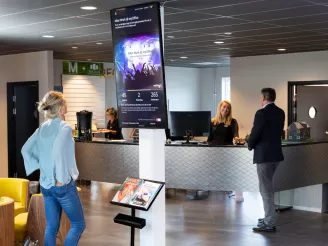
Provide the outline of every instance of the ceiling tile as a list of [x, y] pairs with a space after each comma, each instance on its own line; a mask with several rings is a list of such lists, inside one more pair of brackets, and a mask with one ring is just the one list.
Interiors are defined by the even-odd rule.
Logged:
[[328, 28], [328, 19], [327, 21], [321, 22], [307, 23], [309, 24], [302, 24], [290, 25], [291, 28], [295, 28], [299, 29], [308, 30], [320, 31]]
[[164, 21], [165, 25], [167, 25], [177, 23], [194, 22], [192, 21], [198, 20], [196, 21], [204, 20], [212, 18], [216, 18], [211, 15], [193, 12], [184, 12], [182, 13], [174, 14], [167, 16], [165, 16]]
[[300, 15], [294, 16], [292, 15], [288, 17], [282, 19], [274, 20], [267, 21], [266, 23], [284, 26], [297, 25], [312, 23], [317, 22], [323, 22], [328, 21], [328, 14], [326, 10], [326, 13], [322, 13], [314, 15], [306, 16], [298, 16]]
[[269, 15], [269, 12], [278, 12], [276, 11], [292, 8], [296, 8], [304, 6], [309, 6], [312, 4], [296, 0], [268, 0], [264, 1], [246, 1], [242, 4], [234, 5], [218, 6], [207, 9], [202, 10], [198, 10], [203, 13], [207, 13], [219, 15], [232, 16], [240, 16], [252, 14], [261, 13], [267, 12]]
[[288, 9], [283, 9], [272, 11], [263, 12], [246, 14], [238, 17], [241, 18], [248, 20], [255, 21], [266, 21], [283, 19], [300, 17], [304, 16], [308, 16], [322, 14], [326, 14], [328, 11], [328, 7], [322, 6], [314, 5], [312, 6], [300, 7]]
[[203, 28], [189, 29], [189, 31], [202, 33], [211, 34], [219, 34], [224, 35], [225, 32], [230, 32], [233, 34], [234, 32], [252, 30], [263, 29], [275, 27], [275, 26], [270, 25], [256, 22], [250, 22], [246, 23], [230, 25], [218, 26], [205, 27]]
[[105, 12], [101, 12], [92, 14], [81, 15], [78, 17], [82, 18], [94, 20], [96, 20], [110, 22], [110, 12], [108, 11], [103, 11]]
[[[50, 6], [63, 5], [67, 5], [73, 2], [77, 2], [78, 0], [32, 0], [1, 0], [0, 2], [0, 6], [8, 7], [12, 8], [16, 8], [28, 10], [38, 9], [42, 8], [46, 8]], [[81, 2], [85, 2], [82, 0], [78, 1]]]
[[257, 39], [257, 38], [262, 36], [266, 37], [266, 35], [278, 35], [286, 33], [290, 33], [299, 32], [301, 31], [293, 28], [283, 27], [278, 27], [270, 26], [269, 28], [251, 29], [252, 30], [237, 31], [232, 33], [231, 37], [237, 37], [252, 38]]
[[6, 16], [11, 15], [17, 13], [22, 13], [20, 12], [24, 11], [24, 9], [20, 9], [14, 8], [2, 7], [0, 4], [0, 19], [2, 16]]
[[286, 40], [292, 38], [301, 38], [315, 36], [319, 35], [312, 32], [306, 31], [283, 31], [285, 32], [276, 33], [272, 32], [271, 34], [269, 33], [265, 35], [260, 35], [253, 37], [253, 38], [257, 40], [261, 40], [266, 41], [264, 40], [271, 41], [275, 41]]
[[200, 0], [202, 1], [196, 0], [177, 0], [179, 1], [175, 1], [169, 2], [165, 4], [167, 7], [183, 9], [190, 10], [195, 10], [211, 8], [221, 6], [235, 6], [239, 4], [243, 4], [245, 2], [252, 2], [265, 1], [263, 0], [236, 0], [219, 0], [221, 1], [213, 0]]
[[23, 12], [25, 13], [9, 15], [0, 17], [0, 30], [15, 28], [18, 26], [27, 26], [36, 23], [44, 24], [58, 20], [64, 19], [68, 17], [66, 17], [61, 15], [47, 14], [43, 13], [27, 12]]
[[225, 26], [233, 25], [238, 24], [248, 23], [248, 21], [246, 21], [230, 18], [215, 17], [211, 17], [206, 20], [198, 20], [196, 19], [192, 21], [174, 24], [166, 24], [165, 27], [173, 28], [183, 30], [190, 30], [206, 28], [212, 27]]
[[19, 35], [24, 36], [27, 34], [49, 34], [54, 33], [60, 31], [67, 31], [68, 36], [70, 32], [82, 33], [86, 34], [89, 33], [93, 33], [106, 32], [110, 31], [110, 25], [106, 22], [91, 20], [84, 19], [72, 17], [73, 18], [68, 18], [52, 20], [46, 22], [42, 22], [32, 23], [25, 25], [6, 27], [1, 30], [0, 27], [0, 33], [5, 34], [7, 33], [11, 35], [11, 34], [15, 33]]

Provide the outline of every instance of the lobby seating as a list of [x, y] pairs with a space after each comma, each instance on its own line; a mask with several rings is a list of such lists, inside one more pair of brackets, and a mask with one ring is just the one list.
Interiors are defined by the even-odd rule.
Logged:
[[14, 201], [14, 216], [27, 211], [29, 192], [29, 180], [16, 178], [0, 178], [0, 197], [9, 197], [13, 199]]
[[0, 245], [13, 246], [14, 246], [14, 200], [8, 197], [1, 197], [0, 200]]

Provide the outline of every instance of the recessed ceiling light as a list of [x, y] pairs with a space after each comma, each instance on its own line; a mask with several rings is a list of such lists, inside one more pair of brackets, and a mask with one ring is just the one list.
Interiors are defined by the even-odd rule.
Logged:
[[79, 48], [75, 46], [73, 47], [71, 48], [73, 49], [77, 49]]
[[87, 59], [87, 61], [91, 61], [93, 59]]
[[187, 59], [189, 57], [183, 56], [179, 58], [183, 59]]
[[226, 32], [223, 34], [227, 35], [231, 35], [233, 33], [229, 32]]
[[174, 37], [176, 36], [167, 36], [167, 38], [172, 39], [176, 38]]
[[44, 35], [41, 37], [46, 38], [54, 38], [54, 36], [50, 35]]
[[86, 10], [95, 10], [98, 8], [94, 6], [82, 6], [81, 9]]
[[98, 45], [102, 45], [104, 43], [99, 42], [95, 43]]
[[223, 50], [230, 50], [230, 48], [226, 47], [224, 47], [219, 49]]
[[170, 62], [174, 62], [176, 60], [174, 59], [170, 59]]
[[276, 50], [280, 51], [286, 51], [286, 49], [284, 48], [280, 48]]
[[221, 41], [216, 41], [213, 43], [218, 44], [223, 44], [225, 42]]

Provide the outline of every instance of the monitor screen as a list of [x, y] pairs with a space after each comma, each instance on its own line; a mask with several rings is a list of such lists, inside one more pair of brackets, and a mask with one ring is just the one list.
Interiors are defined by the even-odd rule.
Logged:
[[169, 117], [169, 124], [170, 136], [176, 137], [187, 136], [187, 131], [190, 131], [190, 134], [194, 136], [208, 136], [210, 132], [211, 115], [211, 111], [171, 111]]
[[127, 128], [154, 128], [167, 129], [167, 116], [163, 54], [162, 36], [160, 12], [160, 6], [158, 2], [144, 4], [136, 5], [118, 9], [111, 10], [111, 18], [112, 32], [114, 51], [115, 75], [120, 127]]

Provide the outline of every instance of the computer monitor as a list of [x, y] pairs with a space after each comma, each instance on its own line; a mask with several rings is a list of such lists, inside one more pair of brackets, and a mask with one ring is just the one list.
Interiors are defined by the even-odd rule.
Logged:
[[171, 111], [169, 115], [169, 131], [171, 137], [180, 137], [187, 136], [187, 144], [189, 141], [190, 136], [208, 136], [210, 132], [211, 112], [209, 111]]

